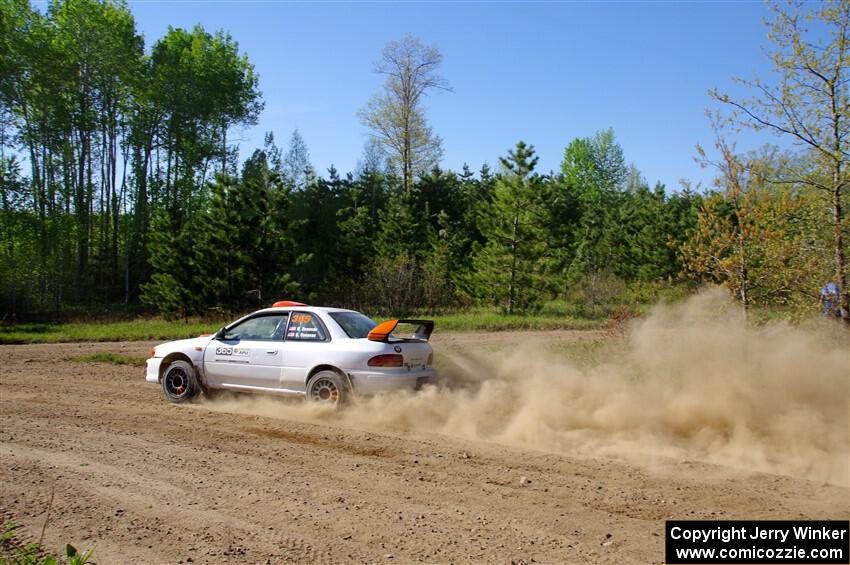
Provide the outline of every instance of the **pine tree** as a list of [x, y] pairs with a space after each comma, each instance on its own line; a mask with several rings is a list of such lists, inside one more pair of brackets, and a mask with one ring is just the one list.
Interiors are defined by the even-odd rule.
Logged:
[[663, 185], [657, 185], [652, 191], [640, 174], [634, 169], [635, 177], [622, 197], [620, 204], [615, 213], [619, 227], [615, 253], [618, 259], [613, 266], [616, 275], [626, 280], [634, 280], [651, 281], [669, 274], [669, 263], [665, 217], [665, 207], [666, 199]]
[[191, 227], [182, 227], [174, 223], [170, 215], [163, 211], [153, 216], [148, 245], [149, 260], [154, 272], [148, 282], [141, 285], [141, 301], [157, 309], [160, 313], [169, 318], [180, 317], [185, 318], [198, 311], [201, 301], [196, 283], [200, 281], [196, 276], [194, 256], [194, 240], [190, 234], [195, 230]]
[[390, 258], [402, 256], [415, 257], [428, 246], [428, 224], [422, 216], [414, 211], [413, 195], [406, 191], [395, 191], [389, 198], [385, 207], [380, 213], [380, 226], [376, 238], [375, 249], [378, 256]]
[[333, 165], [328, 171], [328, 178], [310, 178], [305, 188], [294, 193], [294, 214], [304, 220], [299, 226], [296, 237], [302, 255], [297, 271], [297, 278], [299, 282], [316, 293], [310, 300], [323, 299], [329, 288], [334, 286], [339, 276], [339, 264], [337, 252], [340, 236], [338, 229], [338, 213], [345, 205], [343, 194], [347, 191], [351, 181], [347, 178], [341, 178]]
[[503, 170], [497, 178], [491, 202], [482, 208], [478, 224], [487, 243], [474, 256], [474, 288], [479, 298], [499, 304], [507, 314], [533, 309], [540, 304], [545, 295], [544, 271], [546, 252], [546, 237], [542, 226], [545, 216], [545, 209], [541, 191], [541, 179], [534, 171], [538, 159], [534, 154], [534, 148], [520, 141], [514, 150], [509, 151], [507, 158], [499, 159]]
[[334, 294], [347, 300], [351, 300], [351, 283], [361, 278], [374, 254], [374, 239], [375, 225], [372, 220], [370, 206], [370, 196], [366, 191], [368, 187], [364, 187], [361, 183], [355, 182], [343, 197], [349, 202], [337, 212], [337, 230], [339, 234], [338, 244], [336, 250], [336, 260], [339, 272], [339, 279], [333, 282], [337, 285]]

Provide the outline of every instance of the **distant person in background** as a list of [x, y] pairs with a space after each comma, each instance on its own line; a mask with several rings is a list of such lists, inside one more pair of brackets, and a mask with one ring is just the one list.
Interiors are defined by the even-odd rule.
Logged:
[[819, 301], [822, 309], [822, 313], [823, 317], [829, 317], [840, 316], [839, 302], [840, 292], [838, 287], [835, 283], [830, 281], [825, 284], [821, 290]]

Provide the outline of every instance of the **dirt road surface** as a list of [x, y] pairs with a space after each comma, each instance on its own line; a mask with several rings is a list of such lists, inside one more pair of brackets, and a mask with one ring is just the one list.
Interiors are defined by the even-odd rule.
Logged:
[[[0, 346], [0, 515], [21, 524], [26, 541], [38, 540], [46, 520], [43, 545], [57, 554], [69, 542], [81, 549], [93, 547], [95, 563], [533, 563], [662, 563], [665, 519], [848, 519], [848, 490], [837, 486], [686, 461], [649, 468], [619, 460], [572, 457], [423, 433], [403, 434], [216, 411], [200, 406], [170, 406], [156, 386], [145, 383], [141, 367], [76, 362], [69, 359], [99, 351], [146, 357], [151, 343]], [[449, 335], [443, 338], [448, 346], [465, 346], [478, 340]], [[581, 335], [546, 333], [546, 339], [578, 339]], [[510, 333], [488, 340], [510, 343]]]

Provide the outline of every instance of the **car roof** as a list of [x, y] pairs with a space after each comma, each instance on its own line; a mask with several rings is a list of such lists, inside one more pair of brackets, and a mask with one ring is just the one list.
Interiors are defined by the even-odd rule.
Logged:
[[335, 312], [357, 312], [353, 310], [341, 308], [310, 306], [304, 305], [306, 306], [292, 306], [272, 307], [258, 310], [252, 314], [263, 313], [286, 312], [294, 311], [328, 313]]

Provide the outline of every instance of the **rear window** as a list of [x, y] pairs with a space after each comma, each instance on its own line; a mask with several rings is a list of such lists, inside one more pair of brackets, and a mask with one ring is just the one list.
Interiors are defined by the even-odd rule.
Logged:
[[330, 316], [336, 321], [349, 337], [354, 339], [367, 337], [369, 332], [377, 326], [377, 323], [359, 312], [331, 312]]

